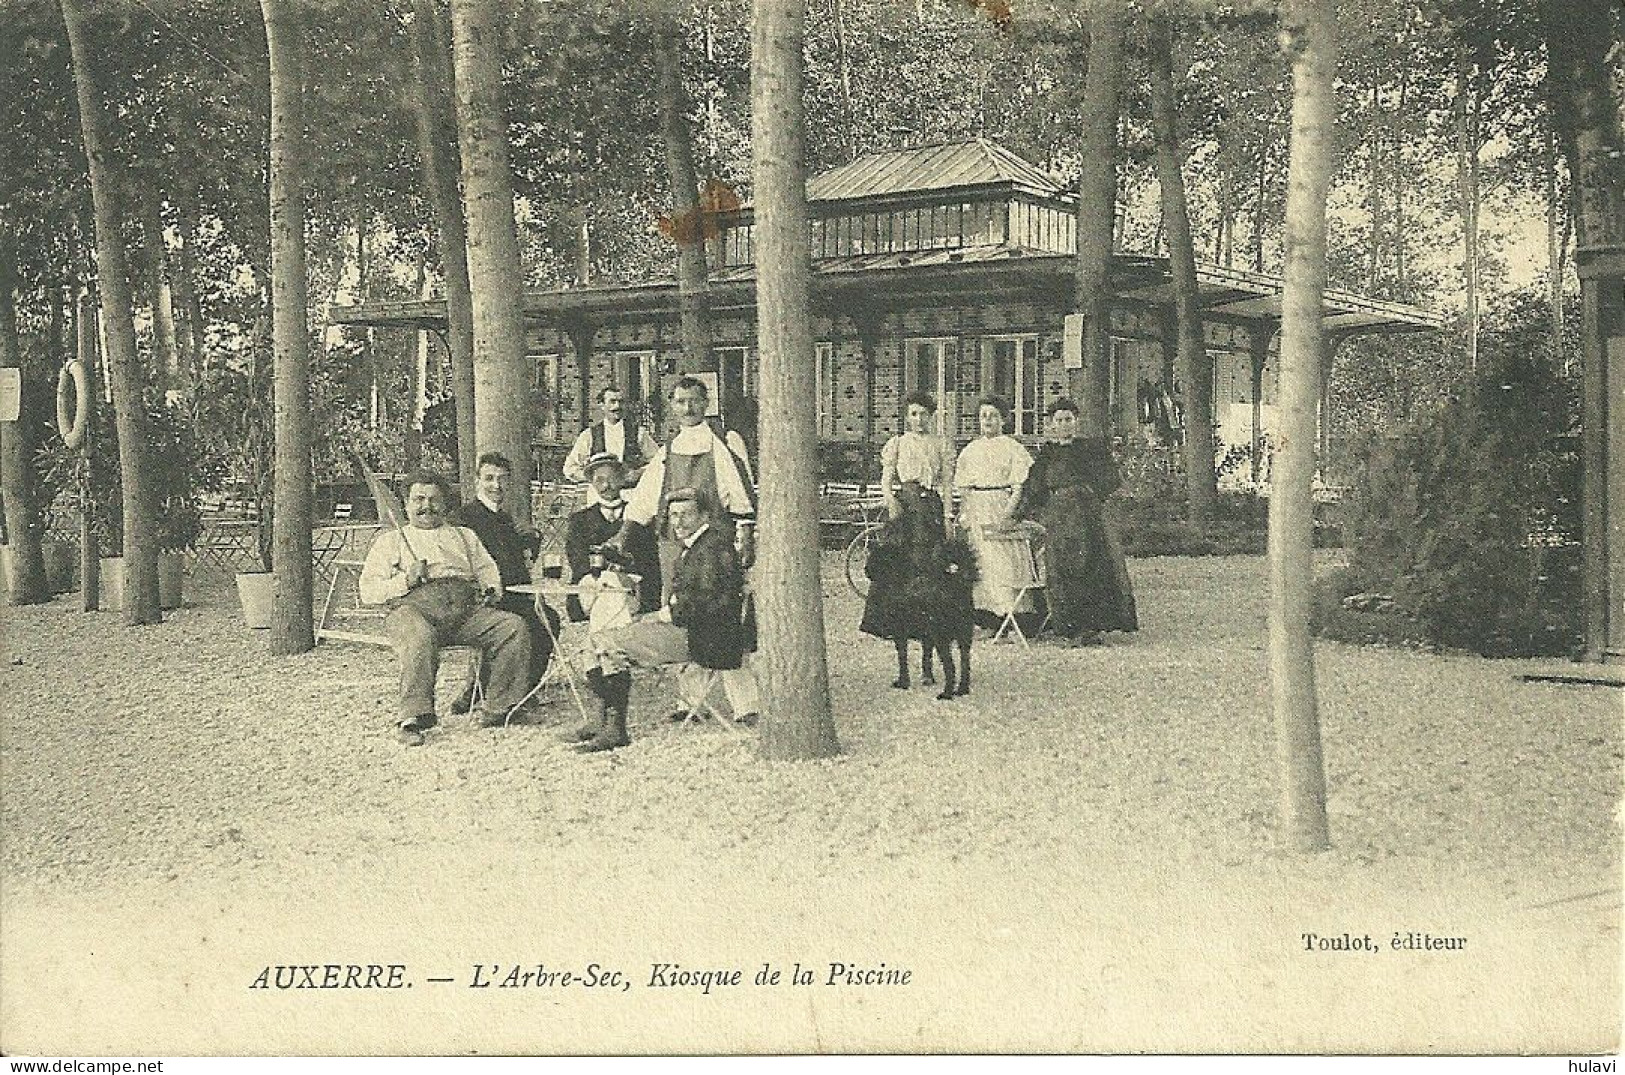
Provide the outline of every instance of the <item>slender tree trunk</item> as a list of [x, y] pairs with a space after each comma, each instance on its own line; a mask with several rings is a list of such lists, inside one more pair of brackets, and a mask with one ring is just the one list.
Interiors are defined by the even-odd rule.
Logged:
[[88, 28], [77, 0], [63, 0], [61, 5], [68, 31], [84, 147], [89, 168], [95, 217], [97, 271], [113, 390], [123, 495], [124, 619], [131, 626], [160, 623], [156, 499], [148, 462], [147, 423], [142, 395], [145, 380], [137, 351], [121, 211], [117, 199], [117, 174], [104, 141], [102, 116], [89, 55]]
[[[83, 368], [89, 398], [84, 442], [79, 450], [88, 459], [95, 439], [102, 435], [96, 415], [102, 404], [100, 388], [100, 352], [96, 313], [98, 302], [93, 289], [88, 287], [75, 298], [74, 317], [75, 353]], [[80, 591], [82, 612], [93, 612], [99, 609], [99, 568], [101, 551], [96, 529], [92, 524], [94, 510], [88, 480], [80, 478], [77, 490], [80, 513]], [[79, 234], [86, 234], [88, 229], [81, 228]]]
[[[10, 559], [9, 601], [13, 606], [47, 602], [51, 595], [45, 572], [42, 550], [43, 521], [36, 493], [34, 470], [30, 456], [36, 417], [43, 404], [26, 380], [21, 386], [22, 394], [17, 421], [0, 421], [0, 494], [3, 498]], [[16, 250], [9, 226], [0, 221], [0, 370], [20, 370], [21, 363], [14, 306]]]
[[1469, 369], [1476, 372], [1477, 366], [1479, 326], [1479, 263], [1477, 209], [1477, 143], [1473, 136], [1475, 106], [1470, 64], [1463, 45], [1457, 56], [1454, 110], [1457, 149], [1459, 210], [1463, 231], [1463, 274], [1465, 293], [1465, 319]]
[[452, 392], [455, 417], [459, 483], [465, 500], [473, 496], [477, 461], [472, 309], [463, 205], [458, 192], [458, 146], [452, 102], [451, 76], [447, 47], [438, 7], [433, 0], [413, 0], [412, 32], [418, 97], [416, 112], [418, 141], [428, 190], [440, 235], [440, 262], [445, 281]]
[[1313, 513], [1311, 482], [1315, 467], [1315, 424], [1324, 341], [1321, 312], [1326, 276], [1326, 197], [1335, 157], [1335, 102], [1333, 82], [1337, 61], [1336, 18], [1332, 0], [1289, 0], [1281, 36], [1292, 63], [1293, 86], [1278, 407], [1280, 439], [1270, 471], [1269, 556], [1271, 587], [1269, 618], [1271, 689], [1280, 789], [1280, 830], [1287, 843], [1297, 851], [1318, 851], [1329, 846], [1310, 619]]
[[1394, 219], [1393, 239], [1395, 280], [1398, 296], [1404, 299], [1408, 294], [1406, 243], [1407, 229], [1405, 211], [1408, 175], [1405, 159], [1405, 126], [1409, 112], [1409, 71], [1407, 67], [1401, 72], [1397, 110], [1391, 118], [1392, 127], [1392, 167]]
[[592, 279], [593, 254], [591, 238], [591, 208], [584, 204], [576, 208], [575, 278], [579, 285], [588, 285]]
[[275, 594], [270, 640], [273, 654], [303, 653], [314, 647], [312, 556], [313, 492], [307, 310], [307, 274], [304, 237], [303, 142], [303, 21], [296, 6], [300, 0], [260, 0], [270, 62], [270, 220], [274, 366], [275, 477], [273, 535]]
[[1548, 255], [1548, 293], [1552, 338], [1552, 353], [1555, 368], [1562, 368], [1566, 362], [1564, 342], [1563, 275], [1563, 246], [1565, 242], [1564, 230], [1560, 223], [1562, 210], [1558, 173], [1559, 164], [1556, 141], [1555, 124], [1549, 115], [1545, 127], [1545, 169], [1546, 226]]
[[205, 325], [202, 305], [195, 284], [197, 275], [196, 256], [196, 227], [197, 215], [196, 198], [184, 193], [177, 197], [179, 248], [174, 271], [174, 296], [182, 314], [176, 330], [177, 347], [188, 376], [195, 381], [203, 372], [206, 364], [204, 355]]
[[844, 161], [851, 161], [857, 157], [857, 125], [852, 85], [850, 55], [848, 48], [845, 21], [844, 0], [831, 0], [836, 49], [836, 65], [838, 74], [842, 108], [841, 113], [841, 143]]
[[817, 536], [817, 471], [815, 413], [806, 402], [814, 397], [810, 303], [811, 262], [807, 236], [805, 119], [803, 101], [803, 47], [805, 0], [753, 0], [751, 79], [753, 169], [756, 197], [757, 302], [761, 385], [761, 422], [775, 431], [775, 450], [762, 455], [759, 558], [755, 571], [761, 643], [754, 663], [764, 692], [763, 751], [770, 758], [799, 760], [833, 756], [840, 751], [830, 707]]
[[1267, 203], [1267, 167], [1266, 150], [1261, 147], [1257, 179], [1257, 184], [1252, 232], [1252, 267], [1254, 272], [1264, 272], [1264, 231]]
[[[676, 14], [661, 25], [656, 54], [663, 139], [669, 183], [672, 193], [671, 237], [677, 247], [677, 273], [682, 354], [681, 365], [685, 373], [712, 369], [710, 326], [708, 312], [708, 278], [704, 243], [709, 222], [700, 204], [681, 68], [682, 26]], [[720, 403], [724, 421], [737, 417], [741, 386], [727, 383], [727, 370], [719, 370], [719, 378], [723, 380]]]
[[181, 374], [173, 311], [167, 252], [163, 232], [159, 197], [156, 187], [147, 187], [142, 205], [144, 247], [149, 300], [153, 323], [153, 366], [160, 385], [170, 392], [179, 389], [184, 379]]
[[1366, 287], [1368, 292], [1376, 293], [1381, 271], [1383, 234], [1382, 207], [1382, 172], [1383, 130], [1380, 86], [1376, 80], [1381, 76], [1375, 74], [1370, 94], [1371, 118], [1367, 128], [1368, 146], [1367, 160], [1371, 221], [1371, 235], [1369, 243]]
[[1211, 514], [1216, 497], [1215, 449], [1211, 366], [1205, 348], [1195, 257], [1182, 170], [1182, 153], [1178, 135], [1177, 91], [1172, 64], [1173, 38], [1171, 16], [1166, 10], [1152, 17], [1149, 48], [1153, 118], [1156, 146], [1156, 165], [1161, 191], [1161, 215], [1167, 233], [1177, 325], [1177, 365], [1185, 414], [1183, 443], [1188, 511], [1192, 519], [1201, 522]]
[[1583, 315], [1582, 446], [1582, 616], [1587, 660], [1600, 661], [1625, 647], [1625, 573], [1619, 570], [1619, 558], [1625, 555], [1625, 497], [1620, 495], [1621, 419], [1615, 408], [1621, 405], [1617, 386], [1625, 377], [1625, 282], [1620, 263], [1625, 251], [1625, 145], [1618, 85], [1609, 78], [1609, 55], [1619, 47], [1614, 35], [1599, 25], [1594, 5], [1578, 0], [1545, 0], [1541, 12], [1548, 53], [1548, 91], [1567, 162]]
[[468, 238], [467, 246], [472, 300], [477, 451], [498, 450], [512, 460], [514, 485], [521, 493], [512, 507], [516, 520], [527, 524], [531, 516], [531, 457], [528, 416], [531, 384], [525, 365], [526, 349], [522, 305], [524, 281], [519, 258], [502, 81], [502, 31], [497, 0], [454, 0], [452, 10], [457, 108]]
[[1087, 435], [1110, 436], [1112, 429], [1110, 407], [1110, 268], [1113, 249], [1117, 177], [1119, 101], [1125, 16], [1120, 0], [1096, 0], [1089, 9], [1089, 53], [1083, 108], [1082, 161], [1078, 197], [1075, 309], [1085, 317], [1083, 348], [1085, 366], [1071, 375], [1071, 388], [1082, 409], [1082, 423]]

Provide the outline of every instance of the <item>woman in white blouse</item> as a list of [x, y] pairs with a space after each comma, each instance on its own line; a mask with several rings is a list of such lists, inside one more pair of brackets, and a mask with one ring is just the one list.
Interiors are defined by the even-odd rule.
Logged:
[[895, 497], [897, 487], [908, 482], [917, 483], [921, 488], [934, 491], [943, 499], [946, 524], [952, 499], [948, 492], [953, 483], [953, 455], [950, 441], [932, 431], [938, 404], [930, 394], [917, 391], [906, 396], [904, 408], [904, 432], [889, 439], [882, 448], [882, 493], [891, 516], [895, 519], [899, 514]]
[[1011, 611], [1032, 611], [1030, 597], [1019, 604], [1020, 584], [1031, 572], [1023, 542], [990, 538], [988, 528], [998, 531], [1011, 525], [1033, 458], [1021, 443], [1004, 431], [1011, 412], [1008, 402], [992, 396], [980, 400], [978, 415], [979, 436], [962, 449], [955, 468], [954, 485], [961, 499], [960, 520], [981, 561], [981, 579], [974, 591], [975, 608], [1001, 617]]

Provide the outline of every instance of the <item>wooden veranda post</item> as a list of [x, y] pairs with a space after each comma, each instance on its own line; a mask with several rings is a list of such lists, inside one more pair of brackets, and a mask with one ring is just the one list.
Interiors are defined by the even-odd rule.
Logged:
[[813, 346], [810, 313], [811, 258], [807, 238], [805, 119], [803, 101], [803, 48], [805, 0], [754, 0], [751, 62], [752, 138], [756, 207], [757, 299], [761, 386], [760, 429], [772, 431], [772, 449], [761, 452], [759, 557], [754, 574], [761, 644], [753, 662], [764, 694], [763, 752], [769, 758], [800, 760], [832, 756], [840, 751], [830, 707], [823, 610], [819, 580], [817, 433], [814, 407]]
[[1282, 30], [1283, 46], [1292, 63], [1293, 93], [1286, 214], [1286, 244], [1278, 401], [1279, 441], [1271, 467], [1269, 517], [1270, 604], [1269, 613], [1271, 699], [1275, 725], [1281, 836], [1296, 851], [1319, 851], [1329, 846], [1310, 616], [1313, 524], [1312, 482], [1316, 451], [1315, 424], [1324, 341], [1322, 307], [1326, 276], [1326, 200], [1334, 156], [1335, 101], [1332, 84], [1337, 62], [1336, 20], [1332, 0], [1290, 0]]

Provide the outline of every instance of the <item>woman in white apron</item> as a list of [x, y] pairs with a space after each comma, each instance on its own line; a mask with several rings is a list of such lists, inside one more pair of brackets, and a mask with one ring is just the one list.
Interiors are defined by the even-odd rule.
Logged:
[[1004, 431], [1010, 415], [1010, 404], [997, 397], [985, 397], [979, 404], [978, 418], [979, 436], [962, 450], [955, 465], [954, 483], [961, 500], [959, 519], [979, 557], [982, 574], [973, 594], [976, 610], [1001, 618], [1011, 611], [1032, 612], [1031, 597], [1021, 598], [1020, 591], [1031, 572], [1031, 560], [1023, 542], [988, 534], [1010, 527], [1033, 458], [1022, 444]]

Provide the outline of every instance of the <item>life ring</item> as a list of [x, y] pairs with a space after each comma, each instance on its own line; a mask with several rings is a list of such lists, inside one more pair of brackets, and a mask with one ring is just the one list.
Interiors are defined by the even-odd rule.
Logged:
[[[66, 446], [71, 449], [78, 449], [84, 442], [88, 417], [89, 395], [85, 368], [82, 362], [74, 360], [64, 364], [59, 373], [56, 396], [56, 421]], [[69, 420], [67, 395], [70, 379], [75, 396], [73, 416]]]

